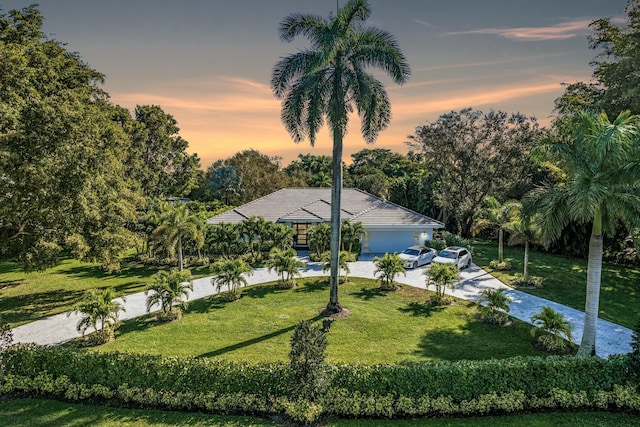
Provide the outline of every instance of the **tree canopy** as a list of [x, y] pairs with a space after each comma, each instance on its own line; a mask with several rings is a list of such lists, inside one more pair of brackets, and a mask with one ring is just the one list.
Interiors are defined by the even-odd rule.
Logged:
[[640, 114], [640, 76], [637, 71], [640, 67], [640, 0], [629, 0], [625, 8], [627, 21], [621, 25], [617, 25], [612, 18], [603, 18], [594, 20], [590, 25], [593, 32], [589, 38], [589, 47], [595, 50], [599, 50], [599, 53], [590, 64], [594, 67], [592, 83], [578, 82], [566, 85], [565, 93], [556, 100], [556, 110], [561, 114], [569, 114], [580, 110], [605, 111], [609, 117], [615, 117], [623, 111], [628, 110], [635, 114]]
[[0, 128], [0, 242], [0, 256], [17, 257], [29, 269], [42, 269], [55, 264], [62, 250], [76, 258], [99, 261], [106, 270], [119, 269], [120, 254], [136, 245], [137, 237], [130, 226], [137, 221], [139, 207], [144, 205], [143, 195], [183, 195], [190, 189], [198, 165], [197, 155], [186, 155], [186, 142], [177, 135], [176, 121], [157, 106], [137, 107], [135, 121], [129, 111], [110, 102], [108, 95], [101, 87], [105, 76], [87, 65], [77, 53], [68, 52], [63, 43], [47, 38], [42, 31], [42, 16], [35, 5], [0, 15]]
[[437, 217], [447, 224], [448, 228], [468, 236], [472, 226], [474, 214], [479, 210], [485, 197], [490, 195], [499, 200], [518, 198], [532, 187], [536, 169], [528, 157], [541, 131], [536, 120], [520, 114], [510, 114], [500, 111], [491, 111], [486, 114], [479, 110], [465, 109], [458, 112], [453, 111], [442, 115], [434, 122], [417, 127], [414, 135], [409, 136], [409, 146], [420, 151], [425, 167], [435, 176], [431, 195], [439, 211]]

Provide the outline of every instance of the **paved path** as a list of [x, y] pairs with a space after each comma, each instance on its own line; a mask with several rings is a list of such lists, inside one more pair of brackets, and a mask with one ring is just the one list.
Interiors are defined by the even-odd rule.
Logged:
[[[450, 295], [467, 300], [476, 301], [484, 289], [506, 288], [510, 290], [506, 293], [512, 301], [510, 315], [521, 320], [528, 322], [533, 314], [539, 312], [543, 306], [549, 306], [563, 314], [566, 320], [570, 321], [573, 327], [573, 339], [577, 344], [581, 340], [584, 313], [557, 303], [510, 288], [477, 266], [473, 266], [460, 272], [462, 282], [456, 289], [447, 291]], [[13, 328], [14, 342], [34, 342], [45, 345], [56, 345], [80, 336], [75, 328], [80, 316], [72, 313], [64, 313]], [[619, 325], [598, 318], [596, 354], [602, 357], [630, 352], [632, 331]], [[145, 304], [146, 297], [143, 292], [126, 296], [124, 303], [127, 312], [121, 313], [121, 321], [146, 315]], [[358, 262], [350, 263], [351, 277], [374, 278], [374, 266], [370, 256], [368, 260], [361, 258]], [[199, 299], [216, 293], [209, 277], [193, 280], [194, 290], [189, 296], [189, 300]], [[398, 275], [396, 282], [425, 289], [424, 267], [413, 270], [408, 270], [406, 276]], [[277, 280], [277, 274], [268, 272], [267, 268], [258, 268], [248, 279], [249, 285]], [[325, 276], [320, 263], [307, 263], [307, 269], [302, 277]]]

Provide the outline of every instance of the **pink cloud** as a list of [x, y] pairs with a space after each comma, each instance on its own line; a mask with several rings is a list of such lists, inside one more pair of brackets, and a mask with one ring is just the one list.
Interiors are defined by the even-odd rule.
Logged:
[[508, 39], [530, 41], [553, 40], [559, 40], [572, 38], [588, 30], [588, 26], [593, 21], [590, 19], [580, 19], [564, 22], [556, 25], [544, 27], [529, 27], [507, 28], [488, 28], [455, 32], [448, 32], [444, 35], [458, 35], [479, 34], [496, 35]]

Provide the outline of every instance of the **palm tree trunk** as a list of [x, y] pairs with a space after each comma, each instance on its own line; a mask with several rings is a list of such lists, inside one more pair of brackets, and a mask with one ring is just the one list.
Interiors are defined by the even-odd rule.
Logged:
[[603, 248], [603, 237], [601, 233], [596, 234], [594, 231], [591, 236], [589, 246], [589, 251], [587, 277], [587, 294], [586, 299], [584, 324], [582, 340], [578, 352], [578, 356], [595, 356], [596, 330], [598, 315], [600, 287], [601, 281], [602, 260]]
[[182, 245], [182, 241], [180, 236], [178, 239], [178, 257], [179, 271], [183, 271], [183, 260]]
[[501, 226], [499, 229], [498, 238], [499, 236], [498, 243], [498, 260], [501, 264], [503, 261], [503, 236], [504, 232]]
[[326, 309], [327, 313], [339, 313], [342, 309], [338, 299], [339, 269], [339, 257], [340, 247], [341, 225], [340, 213], [341, 203], [342, 177], [342, 135], [340, 130], [336, 129], [333, 132], [333, 151], [332, 155], [333, 169], [331, 200], [331, 229], [330, 252], [330, 299]]
[[528, 240], [525, 240], [525, 244], [524, 263], [524, 278], [525, 284], [527, 284], [529, 280], [529, 273], [528, 269], [529, 259], [529, 253], [528, 248], [529, 250], [529, 244]]

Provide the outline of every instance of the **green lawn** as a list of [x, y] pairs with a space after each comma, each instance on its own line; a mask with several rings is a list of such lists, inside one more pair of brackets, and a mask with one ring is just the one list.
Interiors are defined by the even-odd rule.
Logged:
[[[51, 400], [26, 398], [0, 402], [0, 418], [3, 426], [10, 427], [86, 426], [97, 427], [157, 427], [180, 426], [200, 427], [209, 426], [232, 427], [250, 427], [277, 426], [281, 424], [258, 418], [211, 415], [207, 414], [116, 408], [105, 406], [83, 405], [59, 402]], [[582, 413], [550, 413], [460, 418], [401, 420], [341, 420], [329, 421], [325, 425], [329, 427], [357, 427], [361, 426], [402, 427], [424, 426], [441, 427], [512, 427], [527, 426], [531, 427], [564, 426], [599, 427], [608, 426], [625, 427], [637, 426], [640, 421], [636, 415], [584, 412]]]
[[[530, 260], [529, 269], [531, 275], [544, 277], [544, 288], [530, 290], [522, 289], [526, 292], [584, 311], [586, 288], [587, 261], [582, 259], [564, 257], [536, 251], [530, 251]], [[634, 328], [640, 319], [640, 315], [636, 309], [640, 304], [640, 268], [627, 268], [604, 263], [602, 272], [600, 302], [600, 317], [630, 328]], [[485, 242], [477, 241], [473, 243], [474, 251], [474, 262], [507, 284], [513, 277], [513, 273], [522, 273], [523, 267], [524, 249], [519, 247], [504, 247], [505, 258], [511, 261], [513, 269], [508, 272], [492, 271], [489, 265], [490, 261], [497, 258], [497, 244], [493, 242]]]
[[[351, 283], [340, 286], [341, 303], [350, 311], [350, 315], [333, 323], [329, 337], [328, 358], [330, 362], [388, 363], [408, 361], [504, 358], [519, 355], [532, 355], [539, 354], [531, 345], [530, 325], [517, 321], [506, 327], [496, 327], [479, 322], [476, 318], [476, 307], [471, 303], [462, 300], [445, 308], [431, 308], [424, 304], [428, 294], [424, 290], [408, 287], [389, 293], [379, 291], [379, 282], [366, 279], [351, 279]], [[190, 311], [179, 321], [161, 325], [155, 324], [149, 316], [123, 322], [114, 342], [100, 347], [95, 351], [122, 351], [160, 355], [209, 357], [254, 362], [288, 360], [290, 335], [298, 321], [309, 318], [320, 323], [319, 311], [326, 306], [329, 293], [327, 278], [299, 279], [299, 287], [292, 290], [279, 290], [270, 285], [259, 285], [244, 289], [242, 298], [234, 303], [220, 304], [216, 298], [196, 301], [190, 307]]]
[[[147, 283], [152, 281], [157, 269], [146, 267], [132, 261], [125, 261], [120, 272], [109, 274], [103, 271], [98, 264], [81, 262], [67, 258], [57, 266], [42, 272], [25, 273], [18, 263], [10, 261], [0, 261], [0, 316], [13, 327], [56, 314], [71, 310], [75, 303], [79, 301], [85, 291], [94, 288], [114, 287], [118, 293], [127, 294], [142, 291]], [[192, 270], [193, 275], [208, 273], [208, 269]]]
[[201, 427], [208, 426], [233, 427], [258, 427], [276, 426], [280, 425], [263, 419], [252, 417], [212, 415], [208, 414], [175, 412], [144, 409], [128, 409], [94, 405], [73, 404], [43, 399], [24, 398], [0, 402], [0, 424], [4, 427], [60, 427], [64, 426], [109, 427], [158, 427], [181, 426]]

